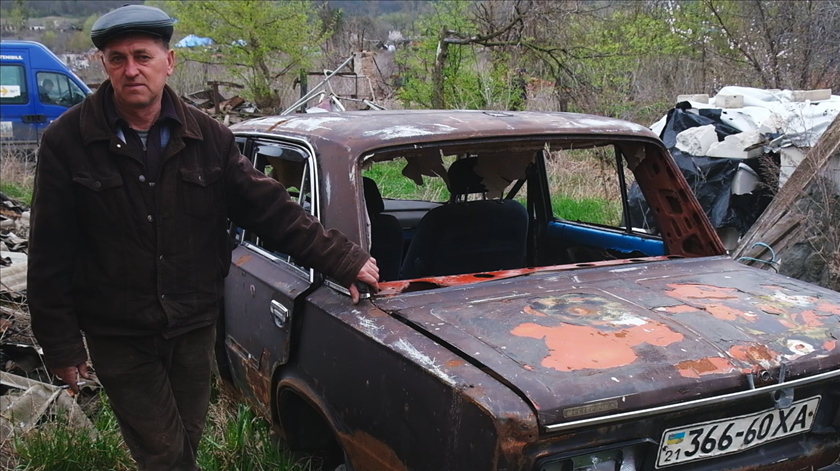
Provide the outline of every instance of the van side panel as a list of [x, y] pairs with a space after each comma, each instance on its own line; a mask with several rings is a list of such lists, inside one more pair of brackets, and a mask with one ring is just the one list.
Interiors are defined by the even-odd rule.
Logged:
[[32, 83], [29, 50], [21, 48], [9, 48], [3, 47], [0, 51], [0, 140], [10, 140], [22, 143], [32, 143], [37, 142], [38, 137], [36, 124], [32, 122], [36, 111], [31, 95]]
[[29, 41], [5, 41], [0, 41], [0, 105], [0, 140], [26, 145], [37, 144], [42, 134], [48, 125], [70, 107], [82, 101], [91, 91], [60, 59], [42, 44]]

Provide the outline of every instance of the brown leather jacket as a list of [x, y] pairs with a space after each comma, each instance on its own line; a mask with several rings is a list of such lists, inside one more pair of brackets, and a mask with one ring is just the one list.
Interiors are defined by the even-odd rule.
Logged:
[[[103, 110], [103, 95], [111, 90], [106, 81], [95, 94], [62, 115], [45, 131], [39, 152], [34, 191], [29, 253], [28, 296], [34, 334], [44, 350], [47, 366], [54, 368], [79, 364], [87, 359], [79, 329], [98, 335], [135, 335], [157, 332], [169, 337], [216, 322], [223, 291], [223, 280], [230, 266], [230, 246], [227, 232], [228, 218], [260, 235], [305, 264], [333, 277], [348, 287], [370, 255], [335, 230], [326, 231], [317, 220], [306, 214], [279, 183], [261, 174], [239, 153], [232, 132], [201, 112], [183, 103], [169, 87], [165, 88], [183, 125], [171, 128], [171, 136], [161, 158], [159, 176], [152, 190], [142, 180], [143, 164], [109, 128]], [[154, 191], [154, 199], [142, 192]]]

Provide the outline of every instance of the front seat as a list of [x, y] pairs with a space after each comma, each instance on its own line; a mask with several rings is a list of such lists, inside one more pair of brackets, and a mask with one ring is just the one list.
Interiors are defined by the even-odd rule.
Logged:
[[371, 243], [370, 254], [377, 262], [380, 275], [380, 281], [392, 281], [398, 279], [404, 246], [404, 236], [402, 227], [396, 217], [386, 214], [382, 214], [384, 210], [384, 203], [380, 192], [374, 180], [363, 176], [363, 188], [365, 201], [371, 225]]
[[495, 200], [461, 201], [469, 194], [485, 194], [487, 190], [473, 170], [478, 158], [470, 157], [453, 162], [448, 171], [452, 197], [449, 203], [429, 211], [420, 222], [403, 261], [400, 277], [406, 279], [492, 271], [525, 267], [526, 262], [528, 219], [527, 211], [523, 205], [513, 200]]

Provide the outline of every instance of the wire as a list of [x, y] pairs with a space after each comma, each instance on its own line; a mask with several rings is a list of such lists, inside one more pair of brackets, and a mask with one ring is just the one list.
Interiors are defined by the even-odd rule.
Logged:
[[751, 257], [743, 256], [737, 259], [738, 262], [754, 262], [767, 264], [778, 273], [778, 265], [780, 261], [777, 259], [777, 255], [771, 246], [765, 243], [761, 242], [756, 242], [750, 248], [761, 247], [765, 248], [769, 251], [771, 255], [771, 259], [767, 260]]

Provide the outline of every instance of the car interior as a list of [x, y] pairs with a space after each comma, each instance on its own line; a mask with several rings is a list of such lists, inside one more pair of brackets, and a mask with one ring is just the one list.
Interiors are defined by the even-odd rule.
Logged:
[[[665, 255], [664, 243], [653, 228], [625, 224], [628, 186], [633, 180], [633, 173], [626, 168], [618, 146], [609, 145], [551, 150], [546, 142], [540, 146], [515, 150], [477, 149], [447, 153], [443, 148], [420, 154], [391, 152], [372, 156], [363, 164], [364, 196], [370, 223], [370, 253], [379, 262], [382, 281], [389, 281], [492, 272], [505, 270]], [[571, 159], [601, 166], [600, 177], [606, 182], [588, 181], [586, 185], [612, 192], [602, 198], [612, 214], [611, 221], [588, 220], [585, 216], [574, 218], [565, 215], [561, 203], [571, 198], [562, 178], [553, 178], [557, 167], [565, 165]], [[376, 171], [377, 166], [396, 167], [415, 187], [420, 198], [407, 197], [390, 179], [380, 177], [387, 172]], [[423, 198], [423, 187], [436, 185], [443, 188], [437, 198]]]

